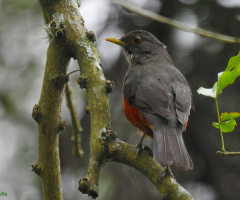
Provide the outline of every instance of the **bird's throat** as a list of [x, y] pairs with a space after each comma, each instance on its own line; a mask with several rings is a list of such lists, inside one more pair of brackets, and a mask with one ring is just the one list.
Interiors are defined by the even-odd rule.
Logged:
[[136, 64], [140, 64], [143, 63], [144, 59], [144, 56], [143, 56], [136, 54], [135, 54], [128, 50], [123, 49], [123, 53], [126, 59], [130, 65]]

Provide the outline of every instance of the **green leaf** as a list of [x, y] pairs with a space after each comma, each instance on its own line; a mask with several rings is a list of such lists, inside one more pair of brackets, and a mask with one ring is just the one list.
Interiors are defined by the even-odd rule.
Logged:
[[219, 79], [224, 72], [219, 72], [217, 76], [218, 76], [218, 81]]
[[221, 122], [232, 119], [236, 119], [236, 118], [240, 117], [240, 113], [236, 112], [229, 112], [231, 113], [224, 112], [226, 113], [222, 113], [220, 116], [220, 120]]
[[225, 87], [229, 85], [234, 83], [236, 78], [240, 76], [240, 51], [238, 55], [231, 58], [230, 59], [228, 63], [228, 65], [224, 72], [222, 72], [218, 73], [218, 82], [215, 83], [213, 87], [209, 89], [201, 87], [197, 90], [198, 94], [200, 94], [217, 99], [219, 95]]
[[[236, 121], [234, 119], [230, 119], [232, 120], [225, 121], [221, 123], [221, 128], [222, 132], [232, 132], [234, 129], [236, 125]], [[213, 122], [212, 126], [214, 126], [214, 127], [219, 129], [219, 123]]]
[[219, 129], [219, 123], [215, 122], [213, 122], [212, 125], [213, 126], [218, 129]]
[[234, 83], [236, 78], [240, 76], [240, 63], [234, 67], [231, 71], [225, 71], [220, 77], [218, 82], [218, 86], [216, 94], [218, 96], [226, 86], [227, 86]]
[[216, 98], [217, 83], [218, 82], [216, 82], [213, 87], [213, 88], [208, 89], [206, 88], [201, 87], [197, 90], [198, 94], [202, 94], [202, 95], [214, 98]]
[[228, 71], [229, 71], [233, 68], [238, 64], [240, 63], [240, 51], [239, 54], [237, 56], [231, 57], [229, 61], [226, 70], [225, 68], [225, 72]]

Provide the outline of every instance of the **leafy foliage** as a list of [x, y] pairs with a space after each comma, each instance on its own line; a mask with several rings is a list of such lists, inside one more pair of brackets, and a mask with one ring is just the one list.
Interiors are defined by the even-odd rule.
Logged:
[[236, 112], [232, 112], [230, 113], [224, 112], [226, 113], [222, 113], [220, 116], [220, 118], [221, 122], [232, 119], [236, 119], [236, 118], [240, 117], [240, 113]]
[[[222, 132], [232, 132], [234, 130], [236, 123], [237, 122], [233, 119], [227, 121], [225, 121], [221, 123], [221, 128]], [[213, 122], [213, 124], [212, 124], [214, 127], [219, 129], [219, 123]]]
[[214, 83], [213, 87], [209, 89], [201, 87], [197, 90], [198, 93], [208, 97], [211, 97], [215, 99], [218, 118], [218, 123], [214, 121], [212, 125], [220, 130], [220, 132], [222, 143], [222, 151], [225, 151], [224, 142], [222, 132], [226, 133], [227, 132], [232, 132], [235, 128], [236, 124], [237, 124], [235, 119], [239, 117], [240, 117], [240, 113], [236, 112], [227, 113], [223, 113], [219, 116], [218, 101], [218, 96], [222, 93], [223, 89], [229, 85], [234, 83], [236, 79], [240, 76], [240, 51], [238, 55], [231, 58], [230, 59], [226, 68], [224, 72], [222, 72], [218, 73], [218, 81]]

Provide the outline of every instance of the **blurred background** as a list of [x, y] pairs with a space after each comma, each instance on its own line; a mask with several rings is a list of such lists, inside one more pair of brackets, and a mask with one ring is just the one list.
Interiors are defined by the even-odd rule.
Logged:
[[[240, 157], [222, 157], [215, 154], [221, 147], [219, 131], [211, 126], [212, 122], [217, 121], [216, 110], [214, 100], [197, 94], [196, 90], [200, 87], [211, 88], [217, 79], [217, 73], [223, 71], [227, 65], [229, 58], [238, 54], [240, 45], [226, 43], [185, 32], [132, 13], [106, 0], [83, 0], [80, 10], [87, 28], [95, 32], [97, 36], [97, 46], [106, 78], [115, 82], [115, 89], [109, 96], [112, 120], [112, 128], [118, 135], [120, 139], [134, 145], [139, 141], [140, 137], [136, 135], [137, 129], [126, 120], [122, 108], [122, 82], [128, 65], [123, 56], [120, 47], [107, 42], [103, 39], [110, 37], [120, 37], [130, 31], [137, 29], [144, 29], [152, 33], [167, 46], [170, 54], [175, 64], [186, 77], [193, 91], [193, 98], [196, 110], [191, 112], [190, 121], [184, 137], [186, 145], [195, 165], [194, 170], [185, 172], [172, 166], [173, 172], [177, 181], [191, 193], [195, 199], [214, 200], [239, 199], [240, 193]], [[38, 145], [38, 126], [31, 116], [33, 106], [38, 103], [40, 95], [48, 45], [47, 35], [43, 28], [44, 24], [40, 5], [38, 1], [30, 0], [0, 0], [0, 144], [0, 192], [6, 192], [8, 196], [0, 199], [15, 200], [42, 200], [40, 178], [31, 171], [31, 165], [37, 161]], [[240, 0], [178, 0], [174, 1], [164, 0], [127, 0], [132, 4], [190, 25], [237, 37], [240, 35], [240, 23], [237, 19], [240, 13]], [[77, 159], [72, 156], [71, 137], [72, 127], [65, 100], [62, 105], [62, 119], [67, 121], [68, 125], [65, 131], [60, 134], [60, 150], [62, 173], [62, 183], [64, 200], [83, 199], [90, 199], [77, 190], [79, 179], [86, 176], [89, 159], [89, 116], [85, 114], [85, 108], [87, 104], [86, 91], [80, 89], [76, 83], [79, 74], [75, 73], [69, 77], [83, 128], [83, 147], [85, 154], [83, 158]], [[119, 163], [108, 163], [101, 171], [99, 194], [99, 200], [162, 199], [160, 195], [153, 184], [133, 168]], [[233, 85], [227, 87], [219, 97], [220, 112], [240, 112], [239, 105], [240, 94], [239, 89], [239, 79]], [[233, 133], [224, 135], [226, 151], [240, 151], [240, 141], [239, 126]], [[77, 63], [73, 60], [69, 67], [69, 72], [79, 68]], [[151, 148], [152, 144], [151, 139], [146, 139], [143, 143]]]

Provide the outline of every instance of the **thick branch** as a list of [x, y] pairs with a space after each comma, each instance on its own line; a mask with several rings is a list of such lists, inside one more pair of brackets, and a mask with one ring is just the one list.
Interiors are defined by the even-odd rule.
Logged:
[[154, 13], [150, 11], [146, 10], [121, 0], [112, 0], [112, 2], [121, 6], [127, 9], [128, 10], [133, 12], [151, 19], [157, 21], [161, 23], [167, 24], [174, 27], [190, 32], [192, 32], [198, 34], [202, 36], [211, 38], [226, 42], [232, 43], [236, 43], [236, 44], [240, 43], [240, 38], [238, 38], [222, 34], [198, 28], [193, 28], [183, 23], [168, 18]]
[[[47, 59], [41, 95], [38, 105], [34, 106], [33, 115], [34, 119], [38, 122], [39, 130], [38, 163], [33, 166], [38, 166], [38, 173], [41, 177], [42, 182], [43, 198], [45, 200], [53, 200], [51, 199], [62, 200], [61, 177], [60, 169], [59, 150], [59, 133], [63, 128], [63, 122], [61, 122], [61, 118], [60, 113], [63, 93], [64, 87], [66, 80], [61, 78], [66, 72], [70, 57], [66, 55], [65, 50], [61, 43], [61, 39], [59, 38], [50, 42], [47, 54]], [[36, 167], [32, 169], [36, 172]]]
[[[99, 136], [100, 140], [101, 139], [104, 150], [102, 153], [101, 158], [102, 162], [106, 163], [112, 161], [123, 163], [130, 166], [134, 168], [146, 176], [156, 187], [161, 193], [162, 199], [181, 200], [193, 200], [193, 197], [180, 185], [170, 176], [165, 174], [165, 170], [158, 164], [160, 163], [155, 162], [152, 156], [152, 152], [149, 148], [145, 147], [139, 154], [139, 149], [134, 146], [128, 144], [116, 138], [116, 134], [109, 129], [103, 129]], [[98, 197], [90, 194], [96, 194], [97, 191], [88, 191], [89, 186], [93, 180], [86, 178], [80, 180], [79, 187], [83, 191], [84, 191], [90, 195], [94, 198]], [[99, 177], [99, 171], [95, 170], [96, 171], [90, 171], [89, 174], [93, 173], [93, 176]]]
[[[69, 47], [66, 55], [69, 55], [78, 60], [82, 77], [86, 82], [86, 87], [88, 94], [88, 106], [91, 119], [91, 138], [90, 142], [91, 150], [90, 148], [91, 156], [87, 178], [91, 180], [90, 191], [97, 191], [99, 176], [93, 175], [92, 171], [98, 171], [97, 174], [99, 174], [101, 165], [100, 156], [102, 152], [102, 147], [101, 142], [98, 137], [99, 132], [105, 127], [110, 127], [110, 114], [107, 96], [107, 84], [101, 66], [100, 61], [95, 44], [95, 36], [92, 32], [88, 32], [84, 26], [84, 22], [79, 13], [77, 1], [59, 0], [53, 1], [41, 0], [42, 4], [49, 18], [53, 20], [54, 23], [50, 22], [51, 31], [47, 31], [53, 40], [58, 35], [64, 35], [65, 39], [64, 44]], [[52, 31], [53, 27], [55, 31]]]
[[155, 162], [151, 155], [150, 156], [148, 151], [144, 151], [138, 156], [138, 149], [133, 146], [116, 139], [116, 140], [109, 143], [109, 153], [112, 157], [111, 160], [123, 163], [135, 168], [147, 177], [157, 188], [161, 192], [162, 199], [181, 200], [193, 200], [193, 198], [182, 186], [177, 183], [175, 179], [168, 175], [164, 176], [165, 171], [159, 164]]

